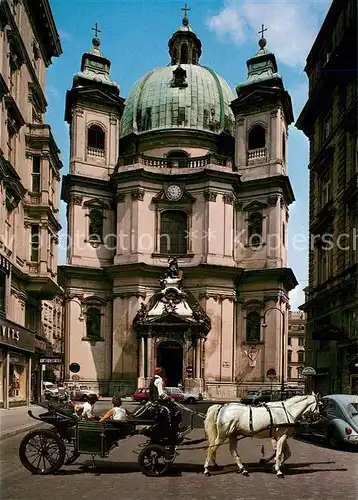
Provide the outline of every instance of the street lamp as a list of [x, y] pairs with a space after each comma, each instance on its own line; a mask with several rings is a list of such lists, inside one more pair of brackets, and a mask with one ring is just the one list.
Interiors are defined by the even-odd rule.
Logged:
[[282, 345], [281, 346], [281, 394], [283, 394], [285, 388], [284, 381], [284, 375], [285, 353], [284, 345], [285, 337], [285, 321], [284, 323], [285, 316], [284, 312], [278, 307], [274, 306], [269, 308], [264, 312], [263, 319], [262, 327], [266, 329], [267, 325], [265, 322], [266, 315], [269, 311], [274, 310], [276, 310], [280, 312], [282, 316], [282, 320], [281, 341]]

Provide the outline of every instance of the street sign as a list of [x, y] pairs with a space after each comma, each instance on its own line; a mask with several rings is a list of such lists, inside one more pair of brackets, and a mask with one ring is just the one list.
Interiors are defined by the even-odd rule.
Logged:
[[268, 369], [266, 374], [268, 378], [275, 378], [276, 376], [276, 372], [274, 368], [269, 368], [271, 369]]
[[60, 364], [62, 363], [62, 359], [58, 357], [42, 357], [44, 358], [40, 358], [40, 364]]
[[316, 375], [316, 372], [314, 368], [312, 367], [306, 366], [302, 371], [302, 375], [305, 376], [311, 376]]
[[80, 380], [80, 376], [76, 374], [71, 377], [72, 379], [72, 381], [77, 382]]
[[80, 370], [80, 365], [77, 363], [71, 363], [69, 367], [69, 370], [73, 373], [78, 373]]

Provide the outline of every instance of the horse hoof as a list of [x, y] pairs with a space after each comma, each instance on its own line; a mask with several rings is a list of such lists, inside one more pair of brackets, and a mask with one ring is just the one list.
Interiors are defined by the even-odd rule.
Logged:
[[208, 477], [212, 476], [211, 475], [210, 471], [204, 471], [204, 476]]
[[244, 469], [244, 470], [241, 471], [241, 474], [245, 476], [248, 476], [249, 475], [248, 471]]
[[277, 477], [280, 478], [284, 478], [284, 474], [281, 472], [277, 472]]

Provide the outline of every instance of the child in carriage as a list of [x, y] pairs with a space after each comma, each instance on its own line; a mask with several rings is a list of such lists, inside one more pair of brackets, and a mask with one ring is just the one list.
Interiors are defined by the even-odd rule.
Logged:
[[79, 406], [75, 406], [75, 411], [77, 416], [85, 420], [99, 420], [98, 416], [94, 415], [93, 410], [94, 405], [97, 401], [97, 396], [94, 394], [90, 394], [88, 397], [88, 401], [84, 403], [85, 404]]
[[126, 409], [122, 407], [122, 401], [120, 397], [114, 396], [112, 399], [112, 403], [113, 407], [107, 411], [107, 412], [100, 420], [100, 422], [103, 422], [111, 418], [112, 420], [117, 421], [124, 420], [128, 417], [128, 413]]

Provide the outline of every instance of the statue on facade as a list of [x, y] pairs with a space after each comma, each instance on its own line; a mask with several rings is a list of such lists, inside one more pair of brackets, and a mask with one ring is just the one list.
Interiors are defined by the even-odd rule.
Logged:
[[165, 274], [166, 277], [173, 278], [171, 279], [179, 278], [179, 269], [177, 259], [174, 257], [173, 257], [169, 259], [168, 264], [168, 269]]

